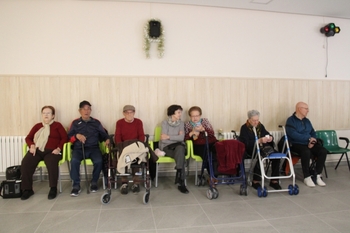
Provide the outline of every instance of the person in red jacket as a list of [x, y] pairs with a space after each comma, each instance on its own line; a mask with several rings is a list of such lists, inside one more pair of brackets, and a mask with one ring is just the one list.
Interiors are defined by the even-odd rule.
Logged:
[[[123, 112], [124, 118], [120, 119], [116, 122], [116, 126], [115, 135], [114, 134], [116, 144], [129, 140], [138, 140], [144, 142], [145, 140], [145, 136], [143, 128], [143, 124], [141, 120], [135, 117], [135, 107], [131, 105], [125, 105], [123, 108]], [[131, 188], [132, 192], [136, 194], [140, 191], [140, 185], [137, 176], [133, 175], [133, 184]], [[122, 194], [128, 194], [128, 180], [126, 176], [122, 176], [122, 185], [120, 189]], [[132, 174], [135, 174], [137, 171], [137, 169], [132, 169]]]
[[42, 122], [35, 124], [25, 139], [27, 146], [28, 144], [29, 149], [27, 153], [24, 157], [21, 164], [22, 183], [21, 188], [23, 192], [21, 199], [25, 200], [34, 194], [33, 187], [33, 175], [39, 162], [43, 160], [45, 162], [48, 172], [50, 190], [48, 195], [48, 199], [54, 199], [57, 195], [58, 168], [58, 164], [62, 157], [61, 153], [64, 145], [67, 141], [67, 133], [61, 123], [54, 121], [55, 113], [54, 107], [50, 106], [44, 106], [41, 110]]

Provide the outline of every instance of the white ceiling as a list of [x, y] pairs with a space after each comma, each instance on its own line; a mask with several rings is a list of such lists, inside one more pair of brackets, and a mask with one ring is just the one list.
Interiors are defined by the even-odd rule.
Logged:
[[[150, 2], [155, 3], [178, 4], [219, 7], [245, 9], [265, 11], [297, 14], [310, 15], [350, 19], [350, 0], [150, 0], [120, 0], [126, 2], [128, 1], [133, 2]], [[119, 0], [113, 0], [118, 2]]]

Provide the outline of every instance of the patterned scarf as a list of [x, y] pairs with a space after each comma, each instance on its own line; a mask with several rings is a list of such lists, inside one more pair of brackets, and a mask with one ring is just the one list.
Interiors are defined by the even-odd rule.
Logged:
[[[261, 124], [260, 121], [256, 127], [257, 137], [260, 138], [261, 138]], [[253, 127], [249, 122], [247, 119], [246, 126], [247, 126], [249, 130], [253, 132]]]
[[48, 124], [44, 124], [46, 123], [42, 122], [43, 127], [41, 128], [35, 133], [34, 138], [34, 142], [36, 146], [39, 150], [43, 152], [45, 149], [46, 143], [47, 145], [48, 138], [50, 134], [50, 126], [54, 121], [55, 120], [51, 120]]
[[168, 119], [168, 124], [173, 127], [176, 127], [180, 125], [181, 121], [181, 119], [178, 120], [174, 122], [175, 121], [172, 121], [171, 115]]

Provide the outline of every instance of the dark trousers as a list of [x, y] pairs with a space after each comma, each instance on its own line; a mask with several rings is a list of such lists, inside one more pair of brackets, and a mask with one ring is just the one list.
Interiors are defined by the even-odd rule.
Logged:
[[293, 144], [291, 148], [291, 151], [296, 152], [301, 159], [301, 162], [304, 178], [306, 178], [310, 176], [309, 165], [310, 167], [310, 159], [315, 159], [316, 163], [315, 169], [317, 174], [321, 174], [322, 173], [325, 162], [327, 155], [327, 150], [322, 146], [318, 144], [315, 144], [310, 150], [307, 145]]
[[184, 180], [185, 178], [185, 155], [186, 151], [185, 145], [181, 144], [180, 144], [175, 147], [174, 147], [171, 145], [169, 145], [163, 148], [163, 150], [166, 154], [166, 156], [170, 157], [174, 159], [175, 159], [176, 165], [176, 169], [180, 169], [182, 170], [181, 179]]
[[[199, 155], [202, 159], [204, 161], [206, 160], [204, 159], [208, 159], [208, 155], [206, 151], [206, 145], [199, 145], [193, 144], [193, 151], [195, 155]], [[214, 174], [216, 177], [218, 173], [217, 170], [217, 161], [215, 143], [217, 142], [215, 142], [208, 145], [209, 147], [209, 152], [213, 153], [212, 154], [212, 161]], [[207, 160], [205, 169], [207, 169], [207, 170], [210, 175], [209, 162], [209, 161]]]
[[[271, 175], [272, 177], [276, 177], [279, 176], [280, 159], [274, 159], [272, 160], [271, 161], [271, 167], [272, 171]], [[257, 158], [257, 162], [254, 168], [254, 172], [253, 179], [255, 181], [261, 181], [261, 172], [260, 165], [258, 160]]]
[[[102, 172], [103, 162], [102, 153], [98, 147], [94, 148], [85, 148], [84, 153], [85, 151], [85, 158], [88, 158], [92, 160], [93, 164], [93, 172], [92, 177], [91, 184], [96, 185], [100, 176], [101, 170]], [[83, 156], [82, 149], [74, 149], [73, 152], [71, 162], [71, 169], [70, 174], [73, 181], [73, 188], [80, 188], [80, 169], [81, 161], [83, 160]]]
[[44, 161], [48, 170], [49, 184], [50, 187], [57, 187], [58, 175], [59, 171], [58, 166], [59, 161], [62, 159], [62, 155], [52, 154], [52, 150], [46, 150], [43, 152], [37, 149], [34, 157], [33, 154], [28, 151], [21, 163], [21, 168], [22, 182], [21, 186], [22, 190], [28, 190], [32, 189], [33, 181], [33, 175], [40, 161]]

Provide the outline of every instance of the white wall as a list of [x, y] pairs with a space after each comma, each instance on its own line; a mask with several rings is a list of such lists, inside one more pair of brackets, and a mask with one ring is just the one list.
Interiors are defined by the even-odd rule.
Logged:
[[[350, 67], [347, 63], [350, 59], [350, 20], [243, 10], [179, 5], [142, 3], [131, 3], [107, 1], [34, 1], [2, 0], [0, 4], [0, 74], [51, 75], [87, 75], [196, 76], [274, 78], [311, 79], [324, 79], [327, 59], [326, 52], [326, 37], [319, 32], [319, 28], [332, 21], [342, 29], [340, 33], [328, 39], [328, 79], [350, 79]], [[152, 46], [151, 59], [146, 59], [142, 49], [144, 24], [153, 17], [161, 19], [165, 30], [165, 55], [163, 59], [157, 59], [155, 52], [156, 45]]]

